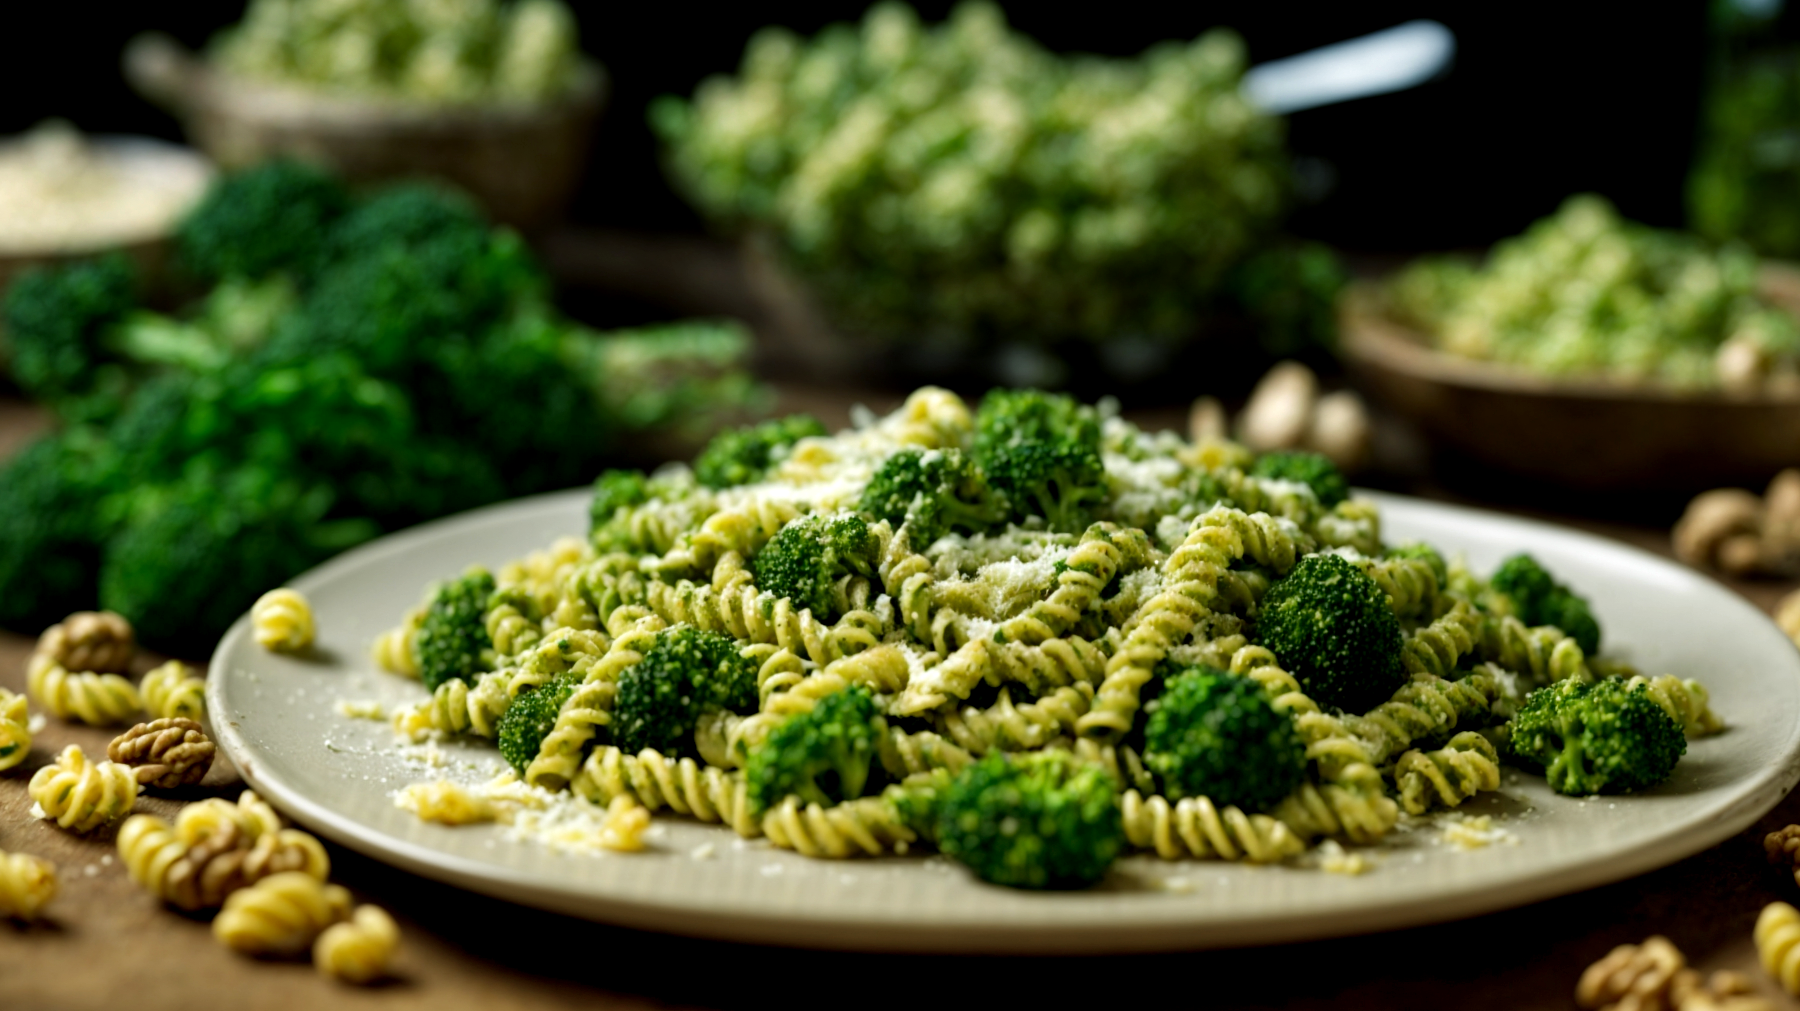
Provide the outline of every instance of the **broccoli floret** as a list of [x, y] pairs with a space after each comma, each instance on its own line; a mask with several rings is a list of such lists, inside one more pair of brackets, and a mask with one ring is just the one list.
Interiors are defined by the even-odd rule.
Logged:
[[590, 505], [590, 536], [596, 531], [601, 529], [614, 518], [618, 510], [641, 504], [648, 499], [648, 480], [643, 471], [608, 469], [595, 481], [593, 498]]
[[804, 437], [827, 435], [824, 425], [811, 415], [795, 414], [788, 417], [726, 431], [716, 435], [695, 460], [694, 471], [699, 483], [714, 488], [724, 488], [753, 483], [762, 479], [780, 454]]
[[1074, 531], [1086, 527], [1091, 509], [1106, 497], [1105, 472], [1100, 453], [1101, 439], [1097, 412], [1067, 397], [1036, 390], [994, 390], [985, 397], [977, 413], [973, 450], [975, 461], [987, 475], [991, 485], [1007, 498], [1013, 519], [1021, 522], [1033, 516], [1041, 517], [1052, 529]]
[[54, 400], [85, 392], [96, 383], [96, 370], [110, 357], [103, 343], [108, 330], [137, 306], [136, 277], [131, 262], [119, 253], [93, 261], [25, 271], [7, 288], [3, 309], [3, 332], [11, 348], [13, 376], [23, 390], [41, 399]]
[[922, 549], [949, 532], [978, 533], [1007, 519], [1005, 503], [993, 492], [979, 466], [957, 449], [928, 450], [904, 449], [890, 456], [876, 472], [864, 490], [859, 506], [860, 511], [898, 527], [904, 522], [911, 522], [911, 538], [915, 549]]
[[937, 839], [940, 850], [968, 866], [979, 877], [994, 884], [1033, 889], [1066, 889], [1088, 887], [1101, 879], [1120, 851], [1124, 840], [1116, 783], [1102, 767], [1080, 761], [1067, 752], [1050, 750], [1017, 755], [994, 751], [958, 775], [937, 804]]
[[1410, 542], [1386, 549], [1383, 553], [1384, 557], [1417, 559], [1425, 562], [1430, 568], [1440, 587], [1447, 587], [1449, 583], [1448, 567], [1441, 553], [1429, 545], [1422, 542]]
[[745, 779], [752, 808], [759, 811], [775, 805], [789, 795], [798, 795], [803, 801], [827, 806], [863, 795], [882, 724], [872, 693], [866, 686], [854, 685], [819, 700], [812, 710], [792, 716], [773, 730], [748, 756], [745, 766]]
[[1496, 571], [1490, 582], [1490, 590], [1504, 599], [1500, 601], [1489, 599], [1488, 604], [1509, 611], [1527, 625], [1554, 625], [1575, 640], [1589, 655], [1599, 652], [1601, 631], [1587, 600], [1559, 582], [1529, 554], [1518, 554], [1507, 559]]
[[1528, 697], [1511, 725], [1511, 748], [1517, 757], [1542, 769], [1553, 790], [1574, 796], [1648, 789], [1667, 779], [1687, 747], [1683, 727], [1654, 701], [1643, 684], [1632, 686], [1621, 680], [1607, 679], [1592, 683], [1568, 680], [1537, 690]]
[[484, 619], [489, 600], [495, 590], [495, 579], [485, 569], [473, 568], [462, 576], [442, 583], [434, 592], [416, 637], [416, 648], [422, 680], [430, 691], [452, 678], [470, 681], [474, 675], [486, 669], [484, 654], [493, 647]]
[[1260, 606], [1257, 628], [1259, 638], [1319, 703], [1361, 713], [1386, 700], [1406, 679], [1400, 660], [1402, 638], [1398, 620], [1377, 583], [1349, 560], [1331, 553], [1304, 557], [1287, 576], [1271, 585]]
[[585, 674], [571, 670], [556, 676], [536, 689], [519, 694], [497, 723], [498, 748], [503, 756], [521, 775], [538, 754], [543, 740], [554, 728], [562, 706], [583, 682]]
[[727, 636], [683, 625], [659, 633], [641, 661], [621, 674], [613, 714], [612, 732], [615, 745], [632, 754], [648, 747], [670, 756], [698, 756], [693, 732], [701, 715], [708, 710], [722, 709], [741, 712], [754, 709], [757, 703], [756, 662], [742, 655], [736, 643]]
[[1145, 763], [1160, 777], [1165, 793], [1172, 798], [1206, 796], [1219, 806], [1234, 805], [1250, 811], [1266, 810], [1293, 791], [1306, 773], [1305, 748], [1290, 717], [1274, 709], [1256, 681], [1200, 666], [1188, 669], [1168, 680], [1161, 696], [1146, 706]]
[[74, 611], [94, 608], [98, 601], [99, 550], [96, 535], [96, 501], [108, 481], [102, 458], [74, 434], [66, 433], [37, 441], [0, 469], [0, 625], [32, 633]]
[[435, 245], [456, 245], [473, 251], [486, 245], [490, 229], [477, 206], [458, 193], [430, 183], [406, 183], [387, 188], [345, 216], [331, 229], [325, 245], [327, 259], [333, 263], [349, 263], [393, 248], [414, 249]]
[[834, 584], [843, 577], [852, 574], [868, 576], [873, 573], [879, 544], [864, 520], [854, 513], [812, 514], [797, 518], [784, 525], [752, 561], [757, 586], [779, 597], [789, 598], [797, 608], [809, 609], [822, 620], [835, 615]]
[[214, 476], [201, 468], [175, 485], [136, 487], [123, 495], [124, 525], [107, 541], [99, 574], [100, 605], [128, 617], [142, 640], [176, 652], [204, 653], [259, 596], [335, 553], [376, 535], [377, 526], [353, 520], [331, 523], [321, 521], [333, 497], [329, 485], [304, 483], [274, 471], [250, 466]]
[[1349, 494], [1348, 483], [1333, 462], [1322, 454], [1299, 451], [1278, 451], [1261, 455], [1250, 470], [1253, 476], [1306, 483], [1312, 490], [1321, 504], [1329, 509], [1346, 500]]
[[305, 278], [319, 267], [330, 227], [350, 206], [350, 196], [341, 183], [325, 171], [293, 161], [277, 161], [228, 177], [211, 188], [201, 203], [181, 224], [176, 241], [179, 260], [192, 273], [205, 280], [236, 278], [255, 280], [279, 271]]

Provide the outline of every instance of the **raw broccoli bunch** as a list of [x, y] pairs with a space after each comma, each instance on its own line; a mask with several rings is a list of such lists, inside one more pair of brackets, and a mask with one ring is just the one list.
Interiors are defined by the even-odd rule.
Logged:
[[1250, 472], [1254, 476], [1304, 483], [1313, 490], [1321, 505], [1330, 508], [1346, 500], [1349, 494], [1348, 483], [1334, 463], [1325, 455], [1304, 451], [1277, 451], [1264, 454], [1257, 459]]
[[17, 629], [38, 630], [72, 612], [89, 607], [96, 600], [100, 547], [95, 531], [100, 525], [96, 500], [110, 482], [113, 468], [108, 451], [84, 431], [61, 433], [32, 444], [0, 470], [0, 624]]
[[1316, 554], [1302, 559], [1287, 576], [1272, 584], [1259, 607], [1257, 637], [1299, 681], [1307, 693], [1320, 703], [1360, 714], [1385, 700], [1406, 681], [1400, 658], [1402, 639], [1399, 623], [1384, 593], [1371, 577], [1345, 558], [1332, 554]]
[[862, 516], [849, 512], [833, 514], [813, 513], [788, 522], [751, 561], [757, 586], [773, 595], [790, 599], [797, 608], [809, 609], [824, 621], [838, 613], [836, 588], [839, 581], [851, 576], [873, 576], [880, 546]]
[[1252, 811], [1267, 809], [1295, 790], [1305, 773], [1305, 748], [1289, 716], [1275, 710], [1255, 681], [1209, 668], [1197, 667], [1183, 670], [1168, 679], [1162, 695], [1146, 705], [1145, 762], [1159, 777], [1165, 793], [1172, 798], [1204, 795], [1221, 807], [1232, 805]]
[[1489, 584], [1490, 593], [1485, 604], [1512, 614], [1528, 625], [1554, 625], [1575, 640], [1588, 655], [1599, 652], [1601, 631], [1587, 600], [1559, 582], [1530, 555], [1521, 553], [1508, 558], [1495, 572]]
[[658, 634], [640, 662], [621, 673], [611, 727], [614, 744], [631, 754], [649, 747], [670, 756], [698, 756], [693, 733], [701, 715], [709, 710], [750, 711], [757, 706], [757, 664], [741, 654], [736, 643], [726, 636], [682, 624]]
[[1088, 887], [1101, 879], [1125, 844], [1115, 780], [1101, 766], [1082, 762], [1064, 751], [1046, 750], [1015, 755], [997, 750], [964, 769], [936, 801], [936, 836], [940, 850], [969, 867], [979, 877], [994, 884], [1033, 889], [1067, 889]]
[[806, 802], [826, 806], [862, 796], [884, 724], [870, 689], [859, 684], [821, 698], [812, 710], [789, 717], [749, 752], [745, 765], [745, 780], [753, 810], [767, 809], [793, 794]]
[[178, 260], [187, 271], [205, 281], [233, 279], [257, 280], [278, 272], [291, 273], [296, 281], [306, 281], [324, 262], [327, 237], [334, 223], [350, 209], [353, 201], [347, 189], [331, 174], [301, 162], [281, 160], [258, 169], [229, 176], [211, 188], [199, 205], [182, 222], [175, 237]]
[[491, 662], [488, 656], [493, 646], [484, 621], [489, 601], [495, 591], [495, 581], [488, 571], [476, 566], [461, 576], [442, 583], [433, 594], [415, 640], [422, 682], [432, 691], [449, 679], [471, 681], [476, 674], [486, 670]]
[[896, 527], [909, 521], [913, 548], [921, 550], [948, 532], [978, 533], [1007, 519], [1006, 503], [992, 490], [979, 465], [956, 448], [927, 450], [911, 448], [901, 450], [886, 459], [865, 488], [858, 510]]
[[583, 683], [584, 673], [571, 671], [557, 675], [539, 687], [520, 694], [502, 716], [497, 725], [498, 747], [502, 755], [521, 775], [538, 754], [543, 741], [554, 728], [563, 705]]
[[1643, 684], [1634, 686], [1617, 678], [1588, 683], [1568, 680], [1537, 690], [1528, 697], [1511, 724], [1511, 749], [1517, 757], [1541, 769], [1554, 791], [1575, 796], [1645, 790], [1667, 780], [1687, 746], [1681, 725], [1654, 701]]
[[10, 346], [12, 374], [22, 389], [40, 399], [59, 400], [90, 392], [106, 378], [96, 371], [110, 356], [104, 345], [109, 330], [137, 306], [137, 283], [134, 269], [124, 255], [117, 254], [59, 269], [32, 269], [21, 274], [7, 289], [0, 330]]
[[1031, 517], [1041, 517], [1052, 529], [1074, 531], [1085, 528], [1091, 510], [1106, 498], [1105, 472], [1100, 453], [1100, 427], [1097, 412], [1068, 396], [1030, 390], [994, 390], [985, 397], [977, 413], [972, 455], [994, 488], [1007, 498], [1013, 520], [1020, 523]]
[[793, 444], [805, 437], [828, 435], [822, 423], [810, 415], [796, 414], [723, 432], [716, 435], [695, 460], [694, 471], [699, 483], [712, 488], [727, 488], [760, 481]]

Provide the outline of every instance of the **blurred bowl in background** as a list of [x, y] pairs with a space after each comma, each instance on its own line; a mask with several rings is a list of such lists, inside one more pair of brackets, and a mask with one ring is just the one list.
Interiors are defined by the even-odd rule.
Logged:
[[[1373, 283], [1361, 282], [1346, 290], [1340, 302], [1340, 355], [1354, 382], [1374, 400], [1414, 424], [1436, 447], [1462, 453], [1479, 464], [1521, 478], [1578, 491], [1692, 492], [1725, 485], [1746, 484], [1759, 487], [1781, 469], [1800, 464], [1800, 390], [1694, 391], [1605, 379], [1551, 379], [1519, 368], [1457, 356], [1433, 349], [1427, 336], [1386, 316]], [[1763, 296], [1792, 312], [1800, 312], [1800, 269], [1765, 263], [1758, 285]]]
[[559, 220], [580, 181], [592, 130], [607, 93], [607, 77], [598, 63], [583, 61], [574, 84], [563, 97], [544, 103], [433, 104], [412, 100], [349, 96], [251, 80], [222, 72], [166, 36], [151, 34], [134, 39], [123, 56], [126, 76], [136, 89], [180, 118], [193, 142], [225, 169], [241, 168], [282, 155], [320, 163], [359, 183], [426, 176], [450, 182], [475, 197], [495, 220], [528, 232]]
[[0, 292], [23, 270], [37, 265], [58, 263], [119, 249], [134, 257], [153, 286], [160, 274], [175, 225], [202, 196], [215, 174], [207, 159], [189, 148], [146, 137], [98, 135], [86, 137], [67, 124], [52, 120], [23, 135], [0, 140]]

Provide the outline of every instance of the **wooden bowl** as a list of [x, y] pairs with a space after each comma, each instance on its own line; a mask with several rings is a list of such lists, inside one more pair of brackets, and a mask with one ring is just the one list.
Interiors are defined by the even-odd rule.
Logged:
[[564, 96], [544, 103], [503, 102], [459, 106], [343, 95], [241, 78], [218, 70], [165, 36], [147, 35], [134, 39], [125, 52], [125, 72], [135, 88], [179, 117], [193, 141], [224, 168], [240, 168], [282, 155], [324, 164], [355, 183], [428, 176], [450, 182], [476, 198], [495, 220], [528, 231], [555, 222], [566, 208], [582, 175], [592, 127], [608, 89], [603, 68], [584, 60], [573, 87]]
[[[1450, 355], [1432, 348], [1427, 337], [1387, 317], [1373, 288], [1361, 283], [1347, 290], [1340, 304], [1340, 353], [1353, 379], [1369, 396], [1418, 426], [1437, 446], [1460, 453], [1480, 464], [1529, 480], [1581, 491], [1691, 492], [1729, 484], [1760, 488], [1777, 470], [1800, 464], [1800, 391], [1687, 391], [1652, 384], [1594, 379], [1551, 379], [1511, 366]], [[1761, 281], [1765, 296], [1793, 310], [1800, 279], [1792, 268], [1771, 266]]]

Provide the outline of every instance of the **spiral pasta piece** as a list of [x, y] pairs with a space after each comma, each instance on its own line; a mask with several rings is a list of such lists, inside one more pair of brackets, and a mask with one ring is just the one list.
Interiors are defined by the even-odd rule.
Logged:
[[327, 885], [304, 873], [290, 872], [271, 875], [252, 886], [231, 893], [212, 927], [215, 937], [224, 945], [243, 954], [290, 956], [306, 951], [326, 928], [349, 917], [352, 901], [349, 892], [340, 886]]
[[411, 610], [399, 626], [381, 633], [371, 645], [371, 658], [381, 670], [417, 680], [421, 677], [416, 650], [416, 637], [426, 612], [423, 607]]
[[541, 634], [539, 620], [519, 606], [521, 601], [503, 596], [497, 592], [493, 601], [484, 614], [484, 625], [490, 639], [495, 657], [502, 659], [516, 657], [536, 644]]
[[652, 749], [645, 749], [634, 756], [608, 745], [593, 749], [570, 784], [572, 791], [597, 805], [609, 806], [615, 798], [626, 795], [653, 812], [665, 808], [710, 823], [723, 823], [747, 839], [761, 833], [759, 822], [751, 813], [743, 776], [685, 758], [673, 761]]
[[284, 829], [252, 839], [246, 836], [237, 822], [226, 821], [194, 839], [184, 839], [181, 829], [151, 815], [135, 815], [122, 826], [116, 844], [132, 879], [167, 903], [188, 911], [219, 906], [230, 893], [275, 873], [296, 871], [324, 881], [330, 865], [319, 841], [297, 830]]
[[1097, 523], [1090, 526], [1075, 549], [1062, 564], [1055, 589], [1044, 599], [1036, 602], [1023, 613], [1002, 623], [993, 636], [996, 642], [1035, 645], [1066, 633], [1099, 598], [1102, 591], [1121, 570], [1147, 565], [1150, 555], [1148, 537], [1140, 530], [1109, 523]]
[[0, 852], [0, 916], [29, 922], [36, 919], [41, 911], [57, 894], [59, 883], [55, 865], [48, 861], [28, 854]]
[[624, 626], [625, 615], [615, 612], [622, 627], [603, 654], [586, 667], [583, 683], [563, 702], [551, 731], [541, 741], [537, 754], [527, 766], [524, 776], [526, 783], [549, 789], [563, 789], [577, 773], [584, 750], [602, 728], [610, 724], [620, 675], [643, 660], [643, 652], [654, 643], [656, 635], [664, 629], [663, 620], [653, 615], [638, 616]]
[[724, 553], [733, 552], [750, 558], [786, 524], [801, 514], [800, 508], [792, 502], [778, 499], [753, 499], [712, 513], [694, 530], [681, 536], [656, 567], [663, 572], [709, 572]]
[[1198, 525], [1219, 526], [1231, 529], [1243, 546], [1237, 557], [1246, 557], [1280, 575], [1286, 574], [1302, 556], [1315, 549], [1314, 539], [1291, 519], [1259, 511], [1247, 511], [1224, 506], [1215, 506], [1195, 520]]
[[878, 538], [877, 572], [885, 590], [895, 602], [897, 624], [922, 642], [932, 642], [934, 623], [937, 613], [936, 577], [932, 563], [923, 555], [912, 550], [910, 525], [904, 524], [895, 532], [886, 522], [877, 524], [870, 530]]
[[1682, 726], [1685, 734], [1691, 738], [1720, 733], [1726, 725], [1709, 706], [1709, 693], [1697, 680], [1689, 679], [1685, 681], [1669, 674], [1649, 678], [1639, 675], [1631, 677], [1627, 683], [1632, 687], [1643, 685], [1648, 693], [1669, 716]]
[[1206, 797], [1186, 797], [1173, 803], [1158, 794], [1145, 799], [1136, 789], [1127, 789], [1121, 798], [1120, 809], [1126, 837], [1133, 847], [1152, 851], [1165, 860], [1188, 858], [1270, 863], [1304, 852], [1305, 843], [1278, 819], [1262, 814], [1248, 815], [1233, 805], [1219, 809]]
[[30, 696], [50, 714], [65, 720], [73, 719], [95, 726], [105, 726], [128, 722], [140, 712], [142, 704], [137, 688], [120, 675], [88, 672], [71, 672], [44, 654], [34, 654], [29, 662], [27, 683]]
[[970, 641], [944, 662], [915, 673], [891, 710], [898, 715], [916, 715], [935, 710], [955, 699], [965, 699], [978, 683], [1018, 683], [1034, 694], [1040, 695], [1077, 682], [1099, 685], [1106, 676], [1107, 657], [1094, 643], [1072, 635], [1032, 645], [1013, 643], [1000, 644], [984, 638]]
[[1760, 961], [1764, 969], [1791, 995], [1800, 996], [1800, 910], [1785, 902], [1776, 902], [1766, 905], [1759, 915], [1754, 928], [1753, 937]]
[[304, 595], [290, 588], [283, 587], [265, 593], [255, 601], [250, 612], [253, 635], [257, 643], [267, 650], [281, 652], [297, 652], [308, 648], [315, 639], [315, 619], [310, 603]]
[[[1474, 651], [1482, 629], [1482, 618], [1466, 601], [1458, 600], [1449, 611], [1428, 624], [1406, 635], [1403, 641], [1401, 659], [1403, 669], [1410, 674], [1429, 674], [1441, 677], [1450, 677], [1461, 659]], [[1426, 576], [1435, 582], [1435, 578], [1427, 569]]]
[[25, 760], [29, 753], [32, 737], [29, 727], [28, 703], [25, 697], [0, 687], [0, 771], [16, 766]]
[[235, 803], [219, 798], [210, 798], [187, 805], [178, 814], [175, 825], [177, 833], [184, 843], [191, 845], [229, 825], [234, 827], [248, 843], [263, 837], [274, 835], [282, 830], [283, 823], [279, 815], [252, 790], [244, 790]]
[[65, 748], [55, 763], [38, 769], [28, 784], [28, 793], [47, 819], [53, 819], [64, 829], [80, 832], [93, 830], [125, 815], [134, 804], [138, 791], [137, 779], [129, 767], [108, 761], [90, 762], [80, 747], [72, 744]]
[[1448, 607], [1434, 571], [1425, 560], [1407, 557], [1380, 558], [1357, 555], [1350, 560], [1372, 578], [1389, 599], [1390, 605], [1397, 616], [1403, 619], [1435, 619]]
[[839, 859], [861, 855], [876, 856], [891, 852], [904, 853], [919, 837], [902, 820], [883, 796], [865, 797], [826, 807], [814, 803], [802, 804], [798, 797], [791, 796], [766, 812], [761, 819], [761, 829], [773, 845], [809, 856]]
[[199, 721], [205, 714], [205, 682], [194, 669], [176, 660], [170, 660], [147, 673], [140, 686], [141, 699], [145, 711], [154, 719], [169, 719], [182, 718]]
[[1339, 503], [1315, 522], [1312, 527], [1321, 545], [1325, 547], [1347, 547], [1367, 556], [1378, 555], [1382, 548], [1380, 516], [1377, 508], [1372, 502], [1350, 499]]
[[1155, 781], [1134, 748], [1126, 745], [1103, 744], [1088, 738], [1077, 738], [1072, 744], [1072, 752], [1083, 761], [1098, 765], [1107, 770], [1120, 789], [1135, 788], [1145, 796], [1155, 794]]
[[[1291, 714], [1298, 718], [1310, 713], [1315, 714], [1320, 711], [1317, 703], [1303, 692], [1297, 680], [1279, 665], [1273, 652], [1261, 645], [1241, 645], [1232, 650], [1227, 661], [1213, 665], [1256, 681], [1277, 711]], [[1243, 641], [1241, 635], [1228, 638], [1222, 645], [1230, 646]]]
[[741, 577], [726, 584], [724, 590], [685, 580], [672, 584], [654, 580], [647, 584], [646, 600], [653, 613], [670, 624], [685, 623], [756, 644], [774, 645], [821, 665], [877, 645], [889, 626], [879, 611], [859, 608], [850, 609], [832, 625], [819, 621], [809, 609], [795, 609], [792, 600], [757, 591], [745, 571]]
[[1014, 705], [1008, 688], [1002, 687], [998, 700], [986, 710], [971, 708], [937, 716], [940, 733], [971, 754], [982, 755], [991, 750], [1021, 750], [1041, 748], [1060, 735], [1072, 732], [1077, 720], [1089, 710], [1094, 696], [1094, 689], [1084, 681], [1057, 689], [1038, 700]]
[[1366, 765], [1348, 771], [1339, 781], [1305, 782], [1270, 813], [1305, 841], [1320, 836], [1338, 836], [1360, 844], [1374, 842], [1392, 830], [1399, 818], [1399, 807], [1391, 797], [1386, 796], [1379, 774]]
[[902, 778], [939, 769], [957, 772], [976, 760], [967, 751], [931, 730], [908, 733], [897, 727], [885, 727], [877, 739], [878, 756], [883, 768], [891, 777]]
[[1526, 678], [1536, 687], [1571, 678], [1587, 681], [1593, 680], [1584, 652], [1574, 640], [1553, 626], [1528, 627], [1511, 615], [1486, 615], [1482, 625], [1482, 634], [1478, 652], [1481, 659], [1495, 663]]
[[355, 907], [348, 920], [325, 927], [313, 945], [314, 966], [323, 974], [356, 984], [367, 984], [385, 976], [399, 943], [399, 929], [388, 913], [372, 904]]
[[1404, 809], [1411, 814], [1421, 814], [1436, 804], [1454, 808], [1478, 792], [1496, 790], [1500, 784], [1497, 750], [1487, 738], [1476, 732], [1463, 732], [1452, 738], [1443, 748], [1428, 752], [1413, 750], [1402, 755], [1395, 764], [1395, 779]]

